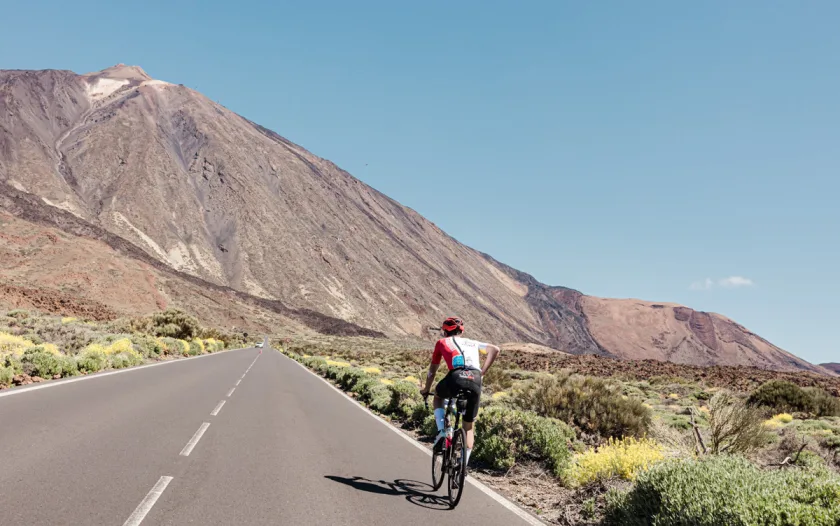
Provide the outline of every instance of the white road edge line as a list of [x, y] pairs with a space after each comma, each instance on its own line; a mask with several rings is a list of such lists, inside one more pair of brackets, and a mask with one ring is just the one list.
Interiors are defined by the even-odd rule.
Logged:
[[125, 522], [122, 526], [137, 526], [141, 523], [165, 490], [168, 485], [174, 478], [170, 476], [162, 476]]
[[240, 379], [236, 382], [235, 386], [239, 386], [240, 382], [241, 384], [242, 379]]
[[229, 392], [227, 395], [227, 397], [231, 397], [234, 392], [236, 388], [237, 387], [233, 387]]
[[188, 456], [201, 438], [207, 429], [211, 425], [205, 421], [191, 439], [182, 450], [180, 453], [181, 456]]
[[[430, 457], [432, 452], [410, 436], [367, 408], [360, 404], [341, 390], [322, 377], [318, 375], [300, 363], [290, 358], [275, 350], [280, 355], [296, 364], [309, 373], [326, 384], [335, 391], [349, 401], [355, 406], [368, 414]], [[538, 519], [492, 489], [471, 477], [467, 477], [467, 482], [471, 484], [501, 505], [515, 514], [529, 524], [533, 526], [546, 526], [546, 524]]]
[[34, 391], [42, 389], [66, 385], [81, 381], [106, 377], [111, 375], [131, 372], [147, 368], [176, 363], [182, 363], [191, 360], [215, 356], [226, 353], [244, 350], [250, 350], [250, 348], [243, 348], [241, 349], [232, 349], [194, 357], [182, 358], [158, 362], [150, 364], [123, 369], [100, 373], [63, 380], [57, 380], [38, 385], [0, 391], [0, 398]]
[[211, 413], [211, 416], [217, 416], [219, 412], [225, 404], [227, 402], [224, 400], [222, 400]]

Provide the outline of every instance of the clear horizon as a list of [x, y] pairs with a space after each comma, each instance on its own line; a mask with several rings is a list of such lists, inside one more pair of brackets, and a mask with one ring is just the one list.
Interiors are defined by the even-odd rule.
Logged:
[[[5, 9], [6, 29], [0, 36], [0, 69], [69, 69], [82, 74], [122, 63], [141, 66], [153, 78], [184, 84], [333, 162], [376, 189], [414, 209], [461, 242], [552, 285], [562, 285], [596, 296], [671, 302], [727, 316], [780, 347], [814, 363], [839, 361], [831, 328], [837, 317], [840, 209], [837, 203], [840, 125], [840, 32], [835, 30], [840, 4], [820, 0], [803, 5], [774, 1], [681, 5], [664, 2], [578, 4], [545, 2], [433, 3], [398, 8], [387, 2], [296, 4], [207, 2], [199, 9], [177, 2], [101, 7], [87, 0], [69, 6], [53, 1], [11, 5]], [[451, 206], [452, 199], [471, 202], [472, 215]]]

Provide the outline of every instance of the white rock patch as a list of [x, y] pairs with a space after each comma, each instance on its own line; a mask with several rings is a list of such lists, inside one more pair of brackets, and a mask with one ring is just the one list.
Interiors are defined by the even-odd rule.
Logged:
[[100, 100], [109, 96], [124, 86], [128, 85], [131, 81], [122, 79], [120, 80], [104, 78], [99, 78], [87, 85], [86, 90], [86, 94], [90, 100]]

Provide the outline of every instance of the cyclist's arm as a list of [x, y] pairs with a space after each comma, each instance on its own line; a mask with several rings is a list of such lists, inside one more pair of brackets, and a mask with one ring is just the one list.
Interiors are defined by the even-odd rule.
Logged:
[[482, 375], [485, 375], [487, 371], [493, 363], [498, 356], [500, 352], [500, 348], [494, 345], [488, 344], [486, 348], [487, 356], [481, 371]]
[[437, 372], [440, 366], [440, 363], [430, 363], [430, 364], [426, 379], [425, 387], [421, 390], [421, 394], [429, 394], [431, 387]]

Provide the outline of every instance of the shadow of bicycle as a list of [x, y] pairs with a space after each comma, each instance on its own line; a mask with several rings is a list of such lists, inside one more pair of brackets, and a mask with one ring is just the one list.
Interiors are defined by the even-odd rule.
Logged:
[[381, 495], [404, 496], [407, 501], [413, 504], [424, 508], [436, 510], [451, 510], [449, 499], [429, 493], [433, 490], [431, 485], [421, 482], [412, 480], [398, 479], [390, 482], [382, 480], [376, 481], [356, 476], [351, 478], [329, 475], [324, 477], [343, 484], [358, 490]]

